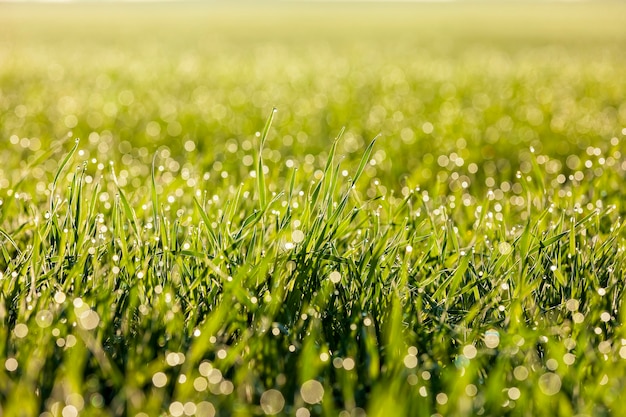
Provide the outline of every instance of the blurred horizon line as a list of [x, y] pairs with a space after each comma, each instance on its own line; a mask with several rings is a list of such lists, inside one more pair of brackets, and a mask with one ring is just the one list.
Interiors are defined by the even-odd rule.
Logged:
[[615, 3], [619, 3], [619, 0], [264, 0], [260, 1], [244, 0], [0, 0], [0, 3], [27, 4], [37, 3], [50, 4], [67, 4], [71, 3], [78, 4], [121, 3], [178, 3], [201, 4], [215, 3], [226, 4], [237, 4], [246, 3], [250, 4], [269, 3], [492, 3], [496, 4], [517, 3]]

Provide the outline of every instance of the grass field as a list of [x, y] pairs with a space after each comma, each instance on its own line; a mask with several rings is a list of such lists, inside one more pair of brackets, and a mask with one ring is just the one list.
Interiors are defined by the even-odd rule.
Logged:
[[0, 416], [347, 416], [623, 416], [620, 400], [626, 389], [626, 307], [622, 302], [626, 272], [626, 185], [626, 4], [621, 2], [555, 3], [218, 3], [78, 4], [0, 4]]

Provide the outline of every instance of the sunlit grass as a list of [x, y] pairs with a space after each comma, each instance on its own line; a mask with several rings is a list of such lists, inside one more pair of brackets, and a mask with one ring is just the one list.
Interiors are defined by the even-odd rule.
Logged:
[[398, 40], [397, 28], [389, 28], [390, 40], [368, 41], [334, 33], [336, 43], [308, 38], [304, 48], [272, 38], [244, 39], [233, 32], [224, 42], [151, 44], [149, 35], [132, 42], [100, 31], [53, 46], [41, 33], [17, 36], [1, 46], [0, 99], [0, 323], [0, 414], [8, 416], [137, 416], [314, 415], [369, 416], [494, 415], [555, 416], [619, 414], [620, 396], [626, 389], [626, 341], [623, 300], [625, 261], [624, 200], [626, 120], [623, 40], [608, 29], [595, 35], [611, 42], [565, 41], [542, 32], [545, 42], [468, 40], [455, 45]]

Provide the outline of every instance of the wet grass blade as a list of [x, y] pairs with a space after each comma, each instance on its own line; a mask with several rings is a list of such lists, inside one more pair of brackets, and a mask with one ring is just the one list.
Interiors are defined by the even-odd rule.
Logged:
[[262, 211], [265, 209], [267, 201], [267, 194], [265, 177], [263, 161], [262, 154], [264, 145], [267, 138], [277, 109], [273, 108], [267, 120], [261, 135], [259, 148], [258, 152], [257, 163], [257, 185], [259, 196], [259, 200], [260, 208]]
[[74, 145], [59, 165], [54, 177], [51, 188], [50, 201], [50, 213], [54, 213], [54, 196], [60, 176], [67, 165], [72, 158], [77, 149], [79, 145], [79, 139], [76, 139]]
[[159, 226], [158, 206], [159, 208], [157, 189], [156, 183], [155, 166], [158, 153], [155, 153], [152, 160], [151, 169], [151, 197], [153, 220], [153, 224], [157, 231], [159, 230]]
[[370, 161], [370, 157], [374, 146], [376, 142], [380, 135], [377, 135], [370, 143], [365, 150], [363, 154], [356, 172], [352, 180], [352, 187], [357, 183], [365, 168], [366, 164]]
[[213, 231], [211, 226], [211, 222], [207, 214], [198, 199], [194, 196], [193, 200], [196, 207], [205, 225], [205, 229], [214, 248], [218, 248], [218, 242], [214, 232]]

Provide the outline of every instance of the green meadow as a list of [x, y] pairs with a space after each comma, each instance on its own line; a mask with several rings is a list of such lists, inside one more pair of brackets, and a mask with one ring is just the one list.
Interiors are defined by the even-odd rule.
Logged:
[[621, 416], [626, 385], [626, 306], [623, 302], [626, 274], [626, 36], [624, 2], [489, 2], [425, 3], [277, 2], [0, 4], [0, 415], [53, 417], [104, 416], [342, 416]]

